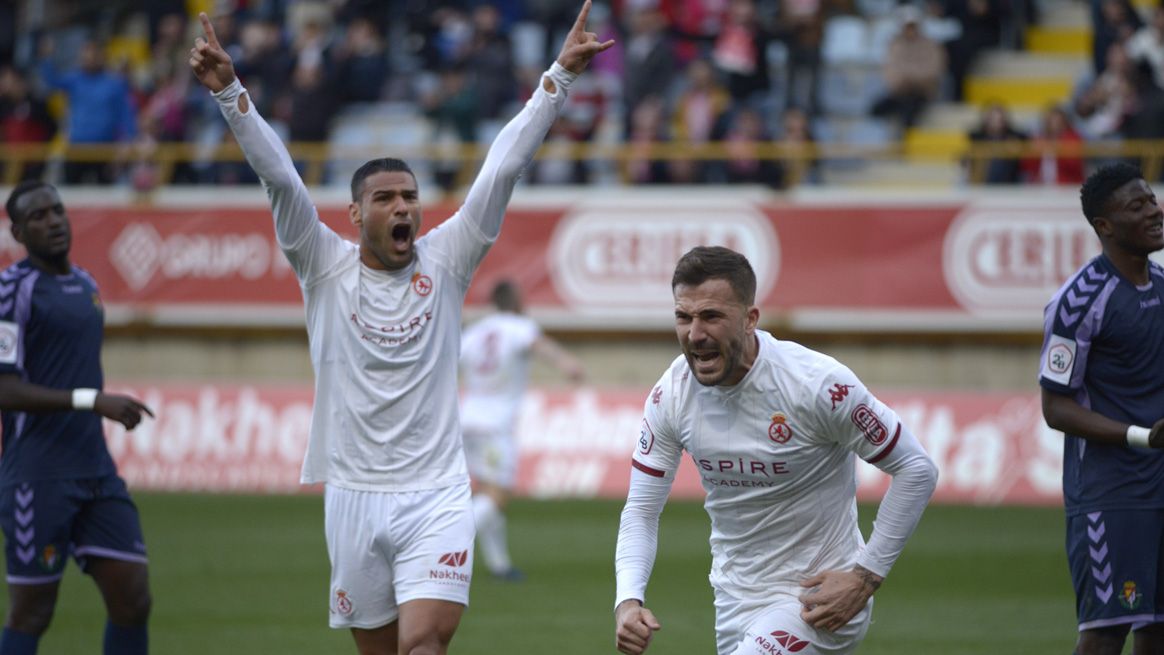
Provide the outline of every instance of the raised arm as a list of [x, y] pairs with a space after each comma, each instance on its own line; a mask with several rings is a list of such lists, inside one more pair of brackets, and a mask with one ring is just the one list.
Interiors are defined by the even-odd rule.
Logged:
[[475, 223], [486, 237], [493, 239], [499, 235], [503, 216], [514, 187], [521, 174], [529, 164], [558, 115], [565, 100], [566, 90], [597, 54], [613, 46], [614, 41], [599, 42], [596, 34], [585, 30], [585, 25], [591, 5], [590, 0], [586, 0], [572, 28], [566, 38], [559, 55], [526, 105], [501, 131], [491, 146], [478, 176], [469, 191], [463, 210], [464, 216]]
[[269, 198], [275, 218], [276, 237], [298, 272], [304, 258], [294, 252], [305, 247], [305, 242], [319, 227], [317, 214], [304, 185], [285, 146], [267, 123], [252, 106], [247, 93], [236, 75], [231, 58], [219, 42], [209, 18], [204, 12], [199, 16], [206, 38], [198, 37], [190, 53], [189, 63], [196, 77], [213, 95], [252, 168], [260, 178]]

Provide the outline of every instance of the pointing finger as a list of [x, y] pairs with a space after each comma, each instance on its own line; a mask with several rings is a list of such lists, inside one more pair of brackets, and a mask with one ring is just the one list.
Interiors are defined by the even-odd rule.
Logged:
[[205, 12], [200, 12], [199, 17], [201, 23], [204, 31], [210, 44], [215, 47], [219, 47], [219, 43], [217, 39], [216, 34], [210, 19]]
[[585, 31], [585, 27], [591, 6], [591, 0], [586, 0], [578, 16], [572, 31], [579, 32]]

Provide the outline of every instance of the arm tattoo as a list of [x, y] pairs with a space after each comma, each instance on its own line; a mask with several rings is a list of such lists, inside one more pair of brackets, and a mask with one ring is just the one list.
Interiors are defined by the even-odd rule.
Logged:
[[867, 591], [871, 595], [878, 590], [882, 582], [883, 578], [864, 568], [858, 565], [854, 569], [860, 578]]

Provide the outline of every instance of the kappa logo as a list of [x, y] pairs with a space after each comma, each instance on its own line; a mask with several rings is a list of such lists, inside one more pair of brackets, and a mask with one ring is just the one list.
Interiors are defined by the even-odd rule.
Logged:
[[654, 438], [653, 433], [646, 419], [643, 419], [641, 425], [640, 434], [640, 438], [638, 442], [639, 452], [644, 455], [649, 454], [653, 448]]
[[411, 279], [413, 290], [419, 295], [423, 297], [429, 295], [433, 289], [433, 282], [429, 276], [417, 272], [413, 274]]
[[661, 401], [663, 390], [661, 384], [652, 391], [651, 396], [651, 401], [653, 405], [659, 405]]
[[1138, 592], [1136, 583], [1133, 581], [1126, 581], [1123, 586], [1119, 598], [1121, 605], [1127, 609], [1136, 609], [1140, 606], [1143, 596]]
[[851, 414], [851, 419], [856, 426], [864, 433], [866, 439], [874, 445], [882, 445], [888, 436], [888, 430], [873, 410], [864, 404], [860, 404]]
[[468, 550], [458, 552], [446, 553], [439, 558], [439, 563], [443, 564], [450, 567], [457, 568], [462, 566], [467, 562], [468, 556]]
[[770, 634], [775, 641], [787, 651], [793, 653], [798, 652], [810, 645], [809, 641], [802, 639], [784, 630], [776, 630]]
[[337, 613], [348, 617], [353, 611], [353, 604], [347, 592], [339, 588], [336, 592], [335, 608]]
[[793, 434], [792, 428], [787, 423], [787, 417], [781, 412], [777, 412], [772, 415], [772, 420], [768, 430], [768, 435], [771, 440], [776, 443], [781, 444], [787, 443], [791, 438]]
[[849, 390], [856, 385], [845, 385], [840, 383], [836, 383], [828, 391], [831, 402], [831, 409], [835, 410], [837, 406], [837, 403], [842, 401], [849, 395]]

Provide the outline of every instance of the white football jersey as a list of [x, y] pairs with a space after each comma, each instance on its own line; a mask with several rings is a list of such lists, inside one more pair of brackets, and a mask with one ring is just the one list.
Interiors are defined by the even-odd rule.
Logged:
[[690, 373], [685, 357], [678, 357], [649, 394], [632, 466], [649, 475], [670, 479], [678, 467], [683, 450], [691, 454], [707, 494], [705, 506], [711, 520], [712, 584], [742, 598], [775, 591], [799, 595], [799, 581], [825, 569], [851, 569], [865, 543], [857, 527], [855, 455], [873, 463], [885, 457], [895, 446], [901, 427], [897, 414], [875, 398], [847, 368], [832, 358], [757, 330], [759, 349], [755, 364], [740, 383], [729, 387], [701, 385]]
[[499, 312], [486, 317], [467, 328], [462, 336], [461, 349], [462, 423], [466, 431], [473, 430], [504, 433], [511, 436], [525, 390], [528, 383], [531, 348], [542, 333], [536, 322], [525, 316], [508, 312]]
[[348, 489], [391, 492], [436, 489], [468, 481], [458, 416], [457, 378], [462, 304], [472, 275], [497, 234], [513, 188], [558, 115], [574, 75], [555, 63], [547, 74], [557, 83], [552, 95], [540, 83], [523, 109], [498, 134], [459, 212], [416, 241], [413, 263], [399, 271], [377, 271], [361, 263], [358, 248], [322, 223], [285, 147], [252, 105], [245, 114], [238, 110], [237, 96], [244, 91], [237, 81], [214, 96], [268, 195], [275, 219], [275, 235], [297, 276], [304, 296], [311, 357], [315, 371], [315, 395], [310, 435], [301, 475], [302, 483], [323, 482]]

